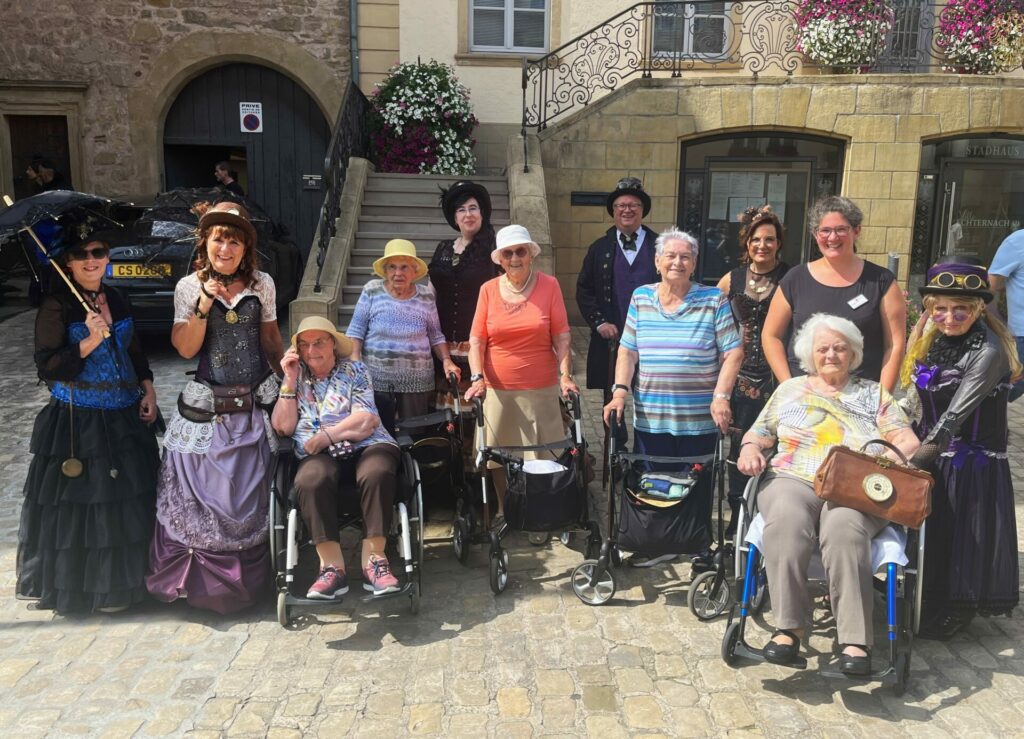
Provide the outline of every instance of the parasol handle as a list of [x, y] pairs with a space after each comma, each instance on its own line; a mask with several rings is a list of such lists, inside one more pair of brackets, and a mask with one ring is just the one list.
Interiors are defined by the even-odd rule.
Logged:
[[[97, 312], [93, 307], [88, 304], [70, 279], [57, 262], [51, 259], [49, 254], [39, 238], [30, 225], [22, 229], [28, 232], [41, 252], [50, 260], [51, 265], [64, 281], [72, 293], [80, 303], [86, 312]], [[7, 207], [12, 206], [14, 202], [9, 195], [4, 194], [3, 200]], [[106, 328], [103, 333], [104, 338], [110, 338], [110, 332]]]

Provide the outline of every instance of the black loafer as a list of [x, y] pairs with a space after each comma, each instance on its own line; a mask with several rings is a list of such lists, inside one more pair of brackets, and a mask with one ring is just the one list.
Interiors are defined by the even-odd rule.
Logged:
[[[870, 675], [872, 670], [870, 652], [865, 656], [852, 656], [841, 652], [839, 656], [839, 668], [841, 672], [847, 675], [861, 677]], [[849, 646], [855, 646], [867, 650], [864, 645], [854, 645], [844, 645], [844, 649]]]
[[932, 640], [947, 641], [970, 623], [972, 617], [952, 614], [947, 613], [922, 626], [917, 636], [920, 638]]
[[793, 644], [781, 644], [770, 640], [761, 651], [766, 661], [773, 664], [784, 665], [788, 665], [793, 663], [799, 655], [800, 643], [800, 638], [790, 630], [782, 629], [778, 629], [772, 635], [772, 640], [777, 636], [782, 635], [793, 639]]

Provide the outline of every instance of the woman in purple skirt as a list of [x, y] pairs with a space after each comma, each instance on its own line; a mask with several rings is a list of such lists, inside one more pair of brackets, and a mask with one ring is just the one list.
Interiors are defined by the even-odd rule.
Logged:
[[1009, 615], [1019, 600], [1017, 543], [1013, 489], [1007, 455], [1007, 400], [1011, 377], [1021, 374], [1014, 339], [1003, 324], [985, 309], [992, 296], [984, 266], [952, 261], [929, 268], [927, 284], [921, 288], [926, 318], [913, 331], [901, 378], [906, 387], [913, 383], [921, 399], [923, 415], [918, 431], [924, 442], [912, 461], [931, 472], [936, 480], [927, 527], [924, 578], [925, 600], [921, 637], [948, 640], [975, 616]]
[[266, 412], [276, 397], [279, 384], [272, 370], [279, 371], [283, 348], [277, 322], [274, 284], [269, 275], [257, 270], [256, 232], [242, 206], [227, 201], [204, 210], [198, 225], [199, 252], [195, 272], [179, 281], [175, 291], [175, 321], [171, 336], [173, 345], [184, 358], [200, 358], [194, 380], [187, 383], [178, 400], [178, 411], [168, 425], [164, 440], [165, 456], [159, 473], [156, 532], [151, 546], [147, 588], [154, 597], [165, 602], [185, 597], [191, 605], [227, 614], [251, 605], [267, 587], [270, 574], [267, 532], [270, 461], [277, 442]]

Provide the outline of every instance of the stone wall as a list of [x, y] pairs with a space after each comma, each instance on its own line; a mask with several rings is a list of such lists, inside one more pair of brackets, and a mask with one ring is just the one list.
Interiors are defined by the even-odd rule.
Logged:
[[838, 137], [848, 142], [841, 192], [857, 200], [866, 216], [857, 249], [868, 258], [885, 265], [887, 252], [903, 254], [901, 274], [904, 280], [909, 259], [922, 140], [995, 131], [1024, 134], [1024, 80], [944, 75], [835, 76], [752, 79], [711, 78], [638, 80], [540, 134], [557, 273], [571, 311], [575, 313], [575, 280], [588, 245], [612, 225], [604, 208], [570, 206], [571, 191], [608, 191], [617, 179], [628, 174], [640, 177], [652, 198], [652, 210], [645, 223], [658, 231], [676, 223], [681, 140], [732, 131], [783, 130]]
[[[158, 181], [158, 137], [146, 132], [161, 131], [163, 118], [176, 93], [191, 79], [207, 69], [231, 61], [261, 62], [295, 78], [323, 108], [326, 117], [333, 122], [349, 70], [348, 2], [328, 0], [57, 0], [43, 4], [19, 0], [5, 4], [4, 22], [0, 27], [0, 77], [7, 80], [51, 82], [70, 81], [86, 82], [79, 127], [82, 171], [73, 173], [76, 186], [109, 195], [132, 196], [155, 191]], [[9, 92], [0, 106], [15, 99], [17, 94]], [[9, 167], [0, 176], [8, 177]]]

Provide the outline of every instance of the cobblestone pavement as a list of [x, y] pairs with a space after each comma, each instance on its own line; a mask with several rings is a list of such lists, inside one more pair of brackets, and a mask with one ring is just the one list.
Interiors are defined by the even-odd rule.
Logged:
[[[567, 577], [582, 555], [558, 542], [536, 548], [513, 536], [510, 585], [500, 598], [490, 594], [485, 551], [475, 548], [465, 568], [456, 563], [447, 543], [427, 545], [422, 613], [411, 617], [405, 600], [372, 609], [352, 598], [337, 611], [320, 610], [289, 631], [278, 626], [271, 603], [241, 616], [221, 617], [180, 605], [151, 604], [121, 615], [63, 619], [13, 599], [17, 525], [31, 425], [47, 393], [32, 383], [30, 313], [3, 322], [0, 355], [0, 461], [2, 505], [0, 516], [0, 732], [7, 736], [355, 736], [382, 737], [410, 734], [484, 737], [549, 735], [648, 736], [998, 736], [1024, 732], [1024, 618], [980, 620], [950, 643], [917, 642], [910, 689], [902, 699], [877, 686], [823, 679], [814, 668], [798, 672], [767, 665], [729, 669], [719, 657], [724, 618], [701, 624], [685, 608], [689, 565], [679, 563], [649, 570], [617, 570], [619, 590], [611, 604], [596, 608], [584, 605], [574, 596]], [[184, 370], [192, 367], [164, 347], [153, 350], [162, 409], [170, 411]], [[1020, 432], [1024, 403], [1013, 409], [1013, 464], [1018, 490], [1024, 492]], [[598, 441], [599, 396], [587, 393], [587, 436]], [[811, 638], [812, 668], [832, 649], [830, 634]], [[577, 331], [576, 356], [585, 357], [586, 334]]]

